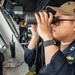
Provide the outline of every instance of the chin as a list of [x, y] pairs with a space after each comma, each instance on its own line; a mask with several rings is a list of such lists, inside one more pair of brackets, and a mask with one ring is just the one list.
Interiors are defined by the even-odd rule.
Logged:
[[59, 40], [61, 38], [58, 36], [53, 35], [55, 39]]

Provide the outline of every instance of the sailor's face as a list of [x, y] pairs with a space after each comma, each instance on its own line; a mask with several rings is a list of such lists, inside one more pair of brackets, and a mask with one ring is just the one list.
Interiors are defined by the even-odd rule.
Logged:
[[[75, 32], [74, 31], [75, 26], [74, 28], [74, 22], [72, 21], [60, 21], [55, 24], [53, 24], [53, 29], [52, 33], [53, 31], [53, 35], [56, 39], [60, 40], [64, 40], [71, 37], [73, 35], [74, 35]], [[55, 17], [58, 17], [60, 19], [72, 19], [72, 17], [70, 16], [63, 15], [59, 13], [56, 13]], [[57, 25], [56, 26], [56, 24], [57, 24]]]

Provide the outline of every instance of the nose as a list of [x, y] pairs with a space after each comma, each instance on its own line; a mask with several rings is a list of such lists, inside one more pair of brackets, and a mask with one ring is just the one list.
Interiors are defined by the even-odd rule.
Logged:
[[56, 26], [55, 24], [51, 24], [52, 29], [53, 27], [57, 27]]

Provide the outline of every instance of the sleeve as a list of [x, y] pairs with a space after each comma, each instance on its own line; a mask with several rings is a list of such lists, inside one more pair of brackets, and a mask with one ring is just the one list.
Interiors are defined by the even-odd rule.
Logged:
[[55, 53], [51, 60], [49, 64], [40, 70], [39, 75], [74, 75], [74, 66], [69, 64], [68, 63], [66, 58], [63, 53], [59, 50], [59, 51]]
[[[31, 50], [29, 50], [29, 49], [25, 47], [24, 52], [25, 50], [24, 55], [24, 59], [27, 64], [31, 67], [34, 63], [36, 55], [36, 48], [35, 48]], [[41, 55], [40, 51], [41, 51], [39, 46], [38, 50], [38, 54], [37, 61], [38, 59], [37, 64], [38, 65], [40, 65], [41, 60], [41, 56], [39, 55]]]
[[30, 66], [32, 66], [34, 62], [35, 58], [35, 54], [36, 54], [35, 48], [31, 50], [27, 49], [29, 48], [23, 47], [25, 48], [24, 51], [24, 59], [26, 63]]

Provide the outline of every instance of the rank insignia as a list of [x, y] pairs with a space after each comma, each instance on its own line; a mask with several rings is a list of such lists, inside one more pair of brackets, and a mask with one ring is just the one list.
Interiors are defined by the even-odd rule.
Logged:
[[72, 64], [74, 59], [74, 57], [70, 56], [65, 57], [67, 58], [69, 64]]

